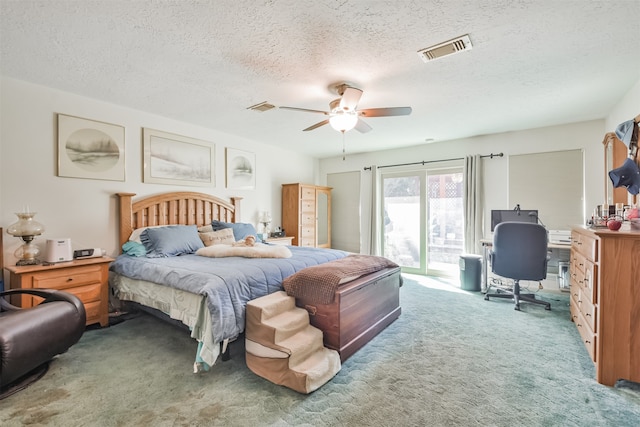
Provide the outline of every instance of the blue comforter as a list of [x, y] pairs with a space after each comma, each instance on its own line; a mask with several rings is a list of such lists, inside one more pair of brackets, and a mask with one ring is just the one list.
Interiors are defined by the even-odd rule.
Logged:
[[342, 258], [346, 256], [347, 252], [336, 250], [291, 246], [292, 258], [243, 258], [239, 257], [211, 258], [194, 255], [184, 255], [167, 258], [152, 258], [121, 255], [111, 264], [110, 270], [126, 277], [152, 282], [206, 296], [211, 317], [214, 343], [235, 338], [244, 331], [245, 321], [245, 308], [247, 301], [281, 290], [283, 279], [304, 268]]

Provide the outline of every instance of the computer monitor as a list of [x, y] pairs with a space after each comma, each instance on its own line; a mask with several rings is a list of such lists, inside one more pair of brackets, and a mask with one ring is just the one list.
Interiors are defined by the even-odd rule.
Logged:
[[538, 223], [538, 210], [518, 209], [520, 210], [491, 210], [491, 230], [493, 233], [495, 226], [502, 222], [521, 222]]

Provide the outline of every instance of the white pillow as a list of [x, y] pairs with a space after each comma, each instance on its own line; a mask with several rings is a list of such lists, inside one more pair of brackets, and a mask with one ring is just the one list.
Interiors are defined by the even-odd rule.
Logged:
[[221, 244], [225, 244], [230, 245], [236, 242], [235, 241], [233, 230], [229, 228], [216, 231], [206, 232], [200, 232], [198, 233], [201, 239], [205, 246], [209, 246]]

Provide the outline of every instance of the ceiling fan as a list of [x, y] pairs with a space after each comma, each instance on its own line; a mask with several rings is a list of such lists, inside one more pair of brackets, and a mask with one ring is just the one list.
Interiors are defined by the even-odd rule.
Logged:
[[365, 133], [373, 129], [360, 117], [374, 117], [397, 116], [409, 115], [412, 111], [412, 107], [393, 107], [381, 108], [357, 109], [358, 104], [363, 93], [361, 89], [354, 88], [346, 83], [342, 83], [332, 86], [341, 97], [334, 100], [329, 103], [330, 111], [326, 111], [293, 107], [281, 106], [278, 108], [298, 111], [319, 113], [330, 117], [303, 130], [304, 131], [311, 131], [324, 125], [329, 124], [336, 130], [343, 133], [354, 128], [361, 133]]

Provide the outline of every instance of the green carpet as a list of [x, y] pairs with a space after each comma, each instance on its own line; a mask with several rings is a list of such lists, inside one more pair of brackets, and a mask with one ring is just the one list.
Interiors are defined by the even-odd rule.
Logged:
[[104, 329], [87, 330], [80, 342], [51, 363], [49, 371], [40, 381], [0, 402], [0, 424], [4, 426], [37, 425], [87, 426], [482, 426], [638, 426], [640, 418], [640, 391], [629, 388], [610, 388], [595, 382], [595, 370], [568, 315], [568, 295], [543, 294], [552, 302], [552, 311], [525, 304], [519, 313], [508, 300], [485, 301], [480, 293], [464, 292], [436, 280], [409, 276], [401, 290], [402, 316], [342, 365], [342, 370], [328, 383], [310, 395], [302, 395], [259, 378], [245, 366], [243, 342], [239, 340], [231, 346], [232, 361], [218, 362], [209, 373], [191, 373], [196, 344], [185, 331], [145, 314]]

